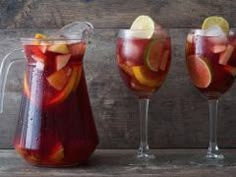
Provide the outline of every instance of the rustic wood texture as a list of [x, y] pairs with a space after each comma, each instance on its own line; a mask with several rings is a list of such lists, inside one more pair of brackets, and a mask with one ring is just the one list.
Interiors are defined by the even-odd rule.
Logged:
[[[36, 167], [26, 164], [23, 159], [16, 155], [14, 151], [10, 150], [0, 150], [0, 177], [21, 177], [25, 176], [34, 177], [46, 177], [50, 176], [59, 177], [73, 177], [77, 176], [84, 177], [108, 177], [112, 176], [127, 177], [125, 176], [134, 177], [150, 176], [161, 177], [181, 177], [185, 176], [190, 177], [201, 177], [205, 176], [210, 177], [235, 177], [236, 170], [236, 166], [216, 167], [201, 167], [190, 165], [188, 160], [192, 158], [193, 154], [201, 154], [201, 150], [158, 150], [154, 151], [158, 158], [157, 163], [151, 164], [145, 167], [133, 166], [128, 166], [129, 160], [136, 151], [130, 150], [97, 150], [90, 160], [87, 165], [75, 167], [76, 168], [60, 168], [56, 169], [50, 168], [42, 168]], [[228, 154], [232, 155], [234, 151]], [[188, 161], [187, 163], [184, 161]]]
[[169, 28], [190, 27], [199, 27], [204, 18], [210, 15], [221, 15], [228, 19], [231, 25], [235, 27], [236, 22], [235, 15], [236, 5], [233, 0], [226, 1], [222, 0], [188, 0], [190, 1], [182, 0], [137, 0], [133, 1], [121, 0], [98, 0], [100, 1], [92, 0], [69, 0], [65, 1], [61, 0], [14, 0], [0, 0], [0, 28], [57, 28], [76, 20], [87, 20], [92, 22], [96, 28], [117, 28], [129, 26], [135, 17], [141, 14], [147, 14], [152, 16], [160, 23]]
[[[208, 109], [207, 102], [193, 86], [189, 80], [185, 65], [184, 52], [184, 42], [188, 29], [171, 29], [170, 32], [172, 40], [172, 63], [168, 76], [164, 85], [152, 98], [150, 108], [150, 119], [149, 134], [150, 146], [153, 148], [172, 148], [207, 147], [208, 143]], [[139, 141], [139, 129], [138, 104], [137, 100], [128, 90], [123, 83], [118, 73], [115, 61], [115, 43], [117, 30], [101, 29], [103, 30], [96, 30], [88, 49], [85, 58], [85, 67], [90, 96], [96, 122], [100, 138], [100, 148], [137, 148]], [[0, 132], [0, 148], [7, 148], [12, 147], [12, 138], [14, 134], [20, 100], [20, 96], [22, 81], [22, 76], [23, 64], [13, 66], [8, 79], [6, 90], [4, 114], [1, 115]], [[235, 112], [236, 102], [235, 85], [220, 101], [219, 128], [218, 132], [219, 138], [219, 145], [222, 147], [236, 147], [236, 128]], [[20, 47], [19, 37], [32, 35], [39, 30], [21, 29], [22, 30], [0, 30], [0, 59], [11, 50]], [[56, 30], [42, 30], [38, 32], [51, 33]]]

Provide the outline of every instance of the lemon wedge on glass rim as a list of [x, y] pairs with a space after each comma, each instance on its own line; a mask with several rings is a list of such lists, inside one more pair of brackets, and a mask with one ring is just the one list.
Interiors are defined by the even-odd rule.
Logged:
[[151, 38], [155, 30], [155, 23], [152, 18], [146, 15], [141, 15], [137, 17], [132, 24], [130, 29], [136, 32], [134, 33], [133, 37], [144, 38], [148, 39]]
[[209, 16], [211, 17], [207, 17], [204, 21], [202, 25], [202, 29], [206, 30], [207, 29], [213, 26], [219, 26], [223, 31], [223, 32], [227, 34], [229, 31], [229, 24], [226, 19], [222, 18], [224, 17], [216, 16]]

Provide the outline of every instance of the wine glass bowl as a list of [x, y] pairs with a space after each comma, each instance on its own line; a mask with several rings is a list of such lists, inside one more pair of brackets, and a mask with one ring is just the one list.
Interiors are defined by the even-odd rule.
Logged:
[[161, 34], [154, 34], [148, 38], [143, 37], [148, 32], [145, 30], [137, 30], [121, 29], [118, 34], [116, 56], [117, 56], [116, 61], [122, 79], [129, 90], [138, 98], [139, 102], [140, 129], [140, 144], [137, 156], [137, 160], [146, 161], [155, 157], [149, 152], [148, 137], [148, 114], [149, 102], [150, 98], [162, 85], [164, 81], [169, 70], [171, 57], [171, 42], [169, 37], [166, 32]]

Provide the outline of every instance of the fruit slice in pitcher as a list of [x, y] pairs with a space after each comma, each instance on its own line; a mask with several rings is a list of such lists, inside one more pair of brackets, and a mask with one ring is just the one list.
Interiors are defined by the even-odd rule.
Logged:
[[65, 100], [69, 95], [72, 91], [75, 86], [76, 83], [80, 83], [79, 82], [81, 78], [81, 74], [82, 66], [80, 65], [78, 66], [73, 66], [72, 69], [71, 74], [66, 85], [65, 86], [60, 92], [58, 95], [57, 95], [47, 103], [47, 105], [51, 105], [57, 103], [59, 103]]
[[132, 67], [132, 70], [137, 81], [141, 84], [145, 86], [151, 87], [153, 88], [154, 86], [154, 88], [160, 85], [161, 83], [161, 78], [159, 74], [157, 74], [157, 72], [150, 71], [146, 66], [136, 66]]
[[61, 69], [66, 66], [69, 60], [70, 60], [71, 54], [68, 54], [64, 55], [57, 55], [56, 58], [56, 67], [57, 71]]
[[73, 70], [69, 67], [65, 67], [67, 68], [64, 68], [60, 70], [55, 72], [46, 78], [49, 84], [55, 89], [59, 91], [63, 89], [67, 83], [71, 75], [72, 71]]
[[68, 54], [69, 52], [69, 50], [66, 44], [62, 43], [63, 44], [54, 44], [49, 47], [48, 46], [48, 51], [61, 54]]
[[49, 158], [50, 160], [55, 162], [59, 162], [64, 159], [64, 149], [61, 143], [57, 143], [53, 149]]
[[204, 59], [201, 58], [197, 56], [193, 55], [187, 58], [187, 64], [190, 76], [192, 80], [195, 85], [196, 86], [200, 88], [207, 88], [210, 84], [212, 80], [212, 76], [211, 67], [209, 63], [208, 63], [206, 58]]
[[30, 93], [28, 83], [27, 75], [25, 73], [24, 78], [23, 89], [25, 94], [29, 99], [30, 97]]

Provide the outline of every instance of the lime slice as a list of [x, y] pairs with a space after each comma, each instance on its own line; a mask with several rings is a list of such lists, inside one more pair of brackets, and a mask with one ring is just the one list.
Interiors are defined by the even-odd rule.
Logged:
[[157, 72], [159, 69], [161, 64], [162, 56], [164, 50], [164, 46], [163, 42], [158, 39], [153, 39], [155, 40], [152, 40], [147, 49], [146, 52], [145, 62], [147, 66], [150, 70], [155, 71]]
[[133, 30], [141, 31], [136, 34], [136, 37], [143, 38], [151, 38], [154, 32], [155, 28], [155, 23], [151, 17], [144, 15], [140, 15], [142, 16], [137, 17], [132, 24], [130, 29]]
[[217, 26], [221, 27], [222, 30], [226, 33], [230, 32], [229, 31], [229, 24], [223, 17], [215, 16], [211, 16], [207, 18], [206, 18], [203, 23], [202, 25], [202, 29], [206, 30], [207, 29], [213, 26]]
[[212, 78], [212, 74], [210, 66], [207, 62], [206, 59], [203, 59], [197, 56], [193, 55], [187, 58], [187, 64], [190, 76], [192, 80], [196, 87], [201, 88], [206, 88], [211, 84]]

